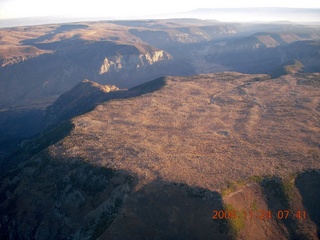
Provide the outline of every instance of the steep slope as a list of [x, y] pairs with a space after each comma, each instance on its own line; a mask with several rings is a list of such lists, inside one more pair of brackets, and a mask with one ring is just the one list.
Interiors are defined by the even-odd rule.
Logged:
[[221, 46], [217, 44], [213, 45], [208, 52], [205, 59], [209, 62], [225, 66], [229, 69], [231, 69], [245, 73], [265, 73], [270, 74], [282, 65], [290, 61], [297, 60], [301, 62], [305, 66], [304, 70], [308, 72], [318, 72], [319, 68], [317, 64], [319, 60], [319, 40], [314, 40], [294, 41], [291, 43], [281, 43], [272, 38], [270, 40], [268, 36], [264, 36], [265, 39], [259, 39], [255, 37], [251, 38], [248, 38], [237, 41]]
[[293, 32], [286, 31], [275, 33], [262, 32], [256, 33], [248, 37], [233, 41], [230, 42], [228, 48], [229, 51], [239, 51], [255, 49], [262, 48], [273, 48], [282, 45], [286, 45], [295, 42], [299, 41], [319, 39], [320, 35], [320, 31], [311, 32], [306, 31], [300, 33], [295, 31], [299, 30], [290, 30]]
[[157, 90], [159, 88], [164, 84], [161, 78], [150, 82], [146, 84], [142, 84], [129, 90], [125, 89], [120, 89], [113, 85], [101, 85], [95, 82], [88, 80], [84, 80], [78, 84], [69, 91], [62, 95], [50, 106], [46, 109], [43, 115], [40, 119], [42, 123], [48, 126], [53, 125], [62, 121], [70, 120], [72, 118], [85, 113], [91, 110], [98, 105], [109, 100], [129, 98]]
[[1, 76], [0, 87], [0, 107], [6, 109], [10, 107], [37, 107], [41, 104], [45, 107], [52, 103], [59, 95], [69, 90], [83, 79], [88, 78], [103, 84], [115, 84], [119, 87], [131, 87], [142, 83], [150, 79], [162, 76], [164, 73], [170, 74], [174, 68], [172, 64], [172, 56], [163, 50], [149, 45], [129, 33], [127, 28], [108, 23], [91, 23], [93, 24], [56, 25], [14, 28], [0, 31], [2, 42], [0, 59], [1, 65], [0, 72]]
[[[114, 154], [127, 154], [130, 159], [123, 160], [132, 163], [137, 161], [134, 153], [139, 154], [139, 160], [143, 159], [150, 154], [155, 154], [159, 160], [155, 166], [151, 160], [145, 167], [134, 166], [127, 171], [147, 171], [154, 176], [157, 168], [163, 164], [160, 175], [163, 179], [181, 182], [188, 178], [187, 185], [201, 185], [208, 188], [222, 184], [218, 179], [214, 180], [207, 177], [205, 182], [201, 178], [193, 179], [189, 173], [200, 171], [193, 159], [212, 158], [211, 162], [203, 163], [201, 170], [204, 177], [212, 174], [210, 164], [214, 164], [216, 171], [235, 171], [235, 176], [228, 176], [229, 180], [235, 180], [239, 177], [254, 174], [253, 166], [257, 166], [256, 173], [262, 174], [266, 172], [273, 174], [278, 174], [286, 172], [285, 167], [298, 170], [308, 166], [307, 152], [312, 149], [317, 150], [318, 128], [317, 118], [319, 113], [316, 109], [318, 105], [318, 89], [319, 75], [286, 76], [276, 80], [270, 80], [264, 75], [242, 75], [235, 73], [198, 76], [191, 78], [168, 77], [165, 81], [166, 85], [159, 90], [140, 97], [107, 103], [99, 106], [93, 111], [74, 120], [76, 136], [84, 139], [76, 146], [84, 151], [90, 148], [93, 152], [98, 140], [87, 140], [85, 135], [76, 135], [78, 124], [87, 126], [85, 131], [98, 137], [101, 130], [110, 137], [106, 139], [101, 137], [102, 144], [117, 149], [121, 146], [127, 146], [127, 150], [110, 151]], [[196, 165], [185, 173], [185, 164], [178, 165], [180, 156]], [[282, 161], [282, 167], [275, 168], [269, 163], [280, 164], [275, 155], [283, 157], [290, 162]], [[174, 160], [178, 161], [175, 169], [179, 174], [173, 174], [172, 169], [166, 164]], [[106, 160], [107, 165], [121, 168], [122, 162], [114, 161], [110, 163]], [[226, 166], [229, 170], [219, 167], [227, 159], [234, 160]], [[239, 149], [245, 149], [245, 156], [241, 156]], [[303, 124], [303, 119], [309, 118], [311, 122]], [[96, 158], [104, 159], [102, 151]], [[232, 167], [237, 165], [238, 161], [242, 162], [242, 166]], [[271, 139], [277, 139], [276, 147]], [[301, 140], [298, 147], [295, 142]], [[303, 163], [297, 160], [303, 158]], [[285, 150], [289, 153], [286, 158]], [[283, 127], [282, 122], [287, 122]], [[104, 124], [109, 126], [104, 129]], [[91, 125], [91, 119], [95, 124]]]
[[[261, 178], [255, 177], [256, 182], [234, 189], [232, 193], [224, 197], [224, 203], [225, 211], [229, 213], [235, 214], [229, 221], [230, 230], [235, 238], [240, 239], [255, 238], [259, 235], [259, 239], [316, 239], [320, 236], [318, 215], [320, 209], [313, 204], [319, 201], [319, 194], [311, 194], [319, 190], [319, 183], [320, 171], [307, 171], [297, 175], [292, 175], [284, 179], [274, 178]], [[309, 203], [313, 203], [311, 208]]]
[[[187, 25], [180, 25], [176, 24], [176, 26], [164, 26], [150, 27], [146, 29], [142, 28], [133, 28], [129, 30], [131, 33], [140, 38], [144, 41], [157, 47], [167, 49], [170, 47], [174, 47], [182, 44], [199, 43], [224, 38], [233, 35], [237, 33], [237, 29], [233, 25], [229, 24], [217, 23], [212, 23], [212, 25], [198, 25], [193, 26]], [[167, 21], [170, 23], [170, 20]]]
[[61, 95], [53, 104], [47, 108], [43, 117], [42, 118], [43, 123], [48, 126], [61, 121], [71, 119], [71, 118], [86, 112], [90, 110], [100, 103], [105, 101], [109, 98], [115, 98], [114, 94], [108, 94], [108, 93], [121, 90], [113, 85], [101, 85], [97, 83], [88, 80], [84, 80], [66, 93]]
[[296, 60], [292, 60], [294, 61], [290, 61], [284, 64], [280, 67], [270, 74], [272, 78], [276, 78], [281, 76], [283, 75], [294, 74], [300, 72], [302, 72], [304, 67], [302, 63]]
[[[87, 80], [83, 80], [69, 91], [63, 94], [50, 106], [43, 110], [9, 110], [1, 113], [0, 123], [1, 121], [0, 131], [1, 135], [0, 142], [0, 157], [1, 169], [4, 173], [6, 170], [18, 165], [20, 161], [24, 159], [17, 156], [13, 160], [12, 158], [17, 152], [21, 151], [21, 146], [31, 143], [34, 146], [27, 150], [27, 152], [35, 153], [56, 141], [56, 137], [46, 137], [51, 135], [55, 136], [55, 130], [51, 129], [56, 126], [60, 127], [63, 122], [77, 116], [92, 110], [98, 104], [111, 99], [120, 98], [126, 96], [127, 92], [123, 90], [122, 91], [114, 85], [103, 85]], [[43, 139], [44, 137], [49, 139], [42, 142], [38, 139]]]
[[[259, 232], [261, 239], [284, 239], [288, 237], [306, 237], [316, 240], [319, 233], [318, 209], [313, 205], [317, 198], [313, 193], [319, 191], [318, 172], [304, 172], [310, 169], [320, 169], [319, 153], [319, 74], [286, 75], [273, 80], [266, 75], [247, 75], [236, 73], [220, 73], [187, 77], [169, 77], [158, 79], [129, 90], [126, 97], [102, 103], [89, 112], [70, 120], [71, 128], [59, 128], [61, 137], [3, 178], [1, 182], [1, 199], [0, 206], [1, 220], [0, 233], [3, 238], [10, 236], [23, 238], [52, 239], [62, 238], [81, 239], [106, 239], [230, 239], [257, 236], [249, 229], [267, 229]], [[257, 212], [268, 208], [274, 216], [281, 210], [307, 211], [307, 218], [286, 222], [280, 219], [267, 219], [256, 221], [239, 217], [236, 222], [229, 219], [213, 219], [215, 211], [250, 209], [252, 206]], [[291, 174], [297, 172], [299, 177], [290, 178]], [[37, 141], [44, 142], [48, 136], [44, 136]], [[241, 191], [251, 194], [235, 192], [245, 186]]]
[[[69, 90], [81, 80], [87, 78], [102, 84], [116, 85], [122, 88], [127, 88], [135, 86], [152, 79], [166, 75], [189, 75], [195, 73], [192, 65], [181, 57], [176, 60], [160, 46], [170, 46], [175, 48], [177, 45], [203, 42], [233, 34], [237, 31], [232, 25], [224, 24], [213, 21], [204, 21], [193, 19], [171, 19], [169, 20], [135, 21], [122, 21], [64, 24], [0, 29], [1, 52], [0, 57], [0, 73], [1, 77], [0, 86], [0, 108], [7, 109], [11, 107], [19, 108], [46, 107], [52, 103], [59, 95]], [[158, 33], [168, 36], [164, 38], [160, 37]]]
[[189, 19], [158, 19], [160, 20], [128, 21], [108, 21], [49, 25], [0, 29], [0, 110], [7, 110], [11, 108], [28, 109], [33, 108], [44, 109], [55, 101], [59, 96], [72, 88], [83, 79], [89, 79], [102, 84], [115, 85], [120, 88], [129, 88], [162, 76], [185, 76], [204, 73], [227, 71], [237, 71], [245, 73], [270, 73], [280, 66], [291, 60], [298, 60], [305, 66], [304, 70], [308, 72], [319, 72], [319, 26], [300, 25], [291, 23], [252, 24], [236, 23], [232, 24], [209, 20]]

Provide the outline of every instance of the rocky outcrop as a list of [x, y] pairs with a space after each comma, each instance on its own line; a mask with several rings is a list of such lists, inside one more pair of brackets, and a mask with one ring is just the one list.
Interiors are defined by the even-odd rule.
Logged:
[[1, 79], [0, 84], [0, 107], [4, 106], [6, 108], [22, 106], [39, 104], [50, 101], [65, 92], [68, 91], [83, 79], [87, 78], [99, 83], [113, 85], [123, 88], [128, 88], [164, 75], [170, 75], [172, 68], [169, 66], [172, 62], [172, 57], [167, 52], [145, 44], [118, 44], [108, 41], [88, 41], [69, 39], [67, 40], [49, 43], [37, 43], [37, 47], [41, 49], [47, 49], [42, 52], [52, 52], [52, 54], [26, 55], [21, 57], [17, 56], [6, 60], [0, 70]]
[[100, 68], [99, 74], [101, 75], [105, 73], [112, 72], [120, 72], [121, 70], [136, 69], [149, 66], [150, 65], [164, 61], [168, 61], [172, 59], [171, 55], [162, 50], [157, 50], [152, 52], [142, 53], [141, 53], [137, 55], [130, 54], [132, 55], [124, 55], [118, 54], [114, 56], [106, 57], [103, 62]]
[[305, 41], [284, 42], [279, 40], [275, 41], [275, 37], [271, 39], [265, 35], [263, 40], [256, 37], [250, 37], [235, 41], [231, 41], [227, 44], [223, 45], [215, 44], [209, 49], [205, 58], [208, 62], [222, 65], [231, 69], [247, 73], [262, 73], [273, 74], [279, 67], [284, 65], [288, 62], [296, 60], [300, 62], [304, 65], [304, 71], [309, 72], [316, 72], [320, 70], [316, 63], [319, 59], [319, 51], [320, 49], [319, 40]]
[[43, 123], [48, 126], [58, 122], [59, 121], [66, 120], [78, 115], [86, 112], [90, 110], [98, 104], [108, 99], [115, 97], [110, 92], [115, 92], [121, 90], [113, 85], [101, 85], [95, 82], [90, 81], [86, 79], [84, 80], [69, 91], [63, 94], [50, 106], [46, 110], [42, 120]]
[[180, 44], [191, 44], [211, 41], [226, 37], [231, 36], [237, 33], [238, 31], [236, 27], [230, 24], [223, 24], [219, 23], [217, 24], [213, 23], [212, 25], [194, 26], [191, 22], [189, 27], [186, 19], [186, 23], [182, 24], [177, 24], [172, 27], [171, 25], [167, 26], [161, 26], [157, 28], [151, 30], [141, 29], [131, 29], [130, 32], [144, 41], [154, 46], [165, 49], [169, 47], [177, 46]]
[[286, 34], [282, 33], [269, 33], [258, 33], [242, 38], [230, 41], [226, 44], [222, 46], [220, 44], [212, 45], [210, 51], [214, 54], [220, 54], [244, 52], [244, 53], [256, 50], [285, 46], [292, 43], [299, 41], [303, 41], [310, 40], [319, 39], [319, 33], [311, 34], [307, 34], [287, 33]]
[[39, 49], [33, 46], [18, 46], [10, 45], [8, 46], [4, 46], [0, 48], [1, 51], [0, 56], [0, 63], [1, 67], [5, 67], [11, 65], [17, 64], [28, 60], [29, 59], [37, 57], [40, 55], [47, 53], [52, 53], [52, 51], [48, 51]]

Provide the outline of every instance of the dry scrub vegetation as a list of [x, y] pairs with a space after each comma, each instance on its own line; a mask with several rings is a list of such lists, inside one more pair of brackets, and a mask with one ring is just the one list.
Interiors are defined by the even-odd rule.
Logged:
[[[265, 75], [245, 75], [237, 73], [221, 73], [223, 74], [201, 75], [190, 77], [167, 77], [165, 86], [154, 92], [132, 98], [110, 101], [100, 105], [91, 112], [73, 119], [74, 129], [69, 136], [49, 149], [53, 157], [74, 158], [82, 158], [93, 164], [117, 170], [125, 170], [140, 177], [140, 186], [159, 178], [165, 181], [183, 183], [192, 186], [202, 187], [212, 191], [220, 189], [231, 182], [243, 180], [255, 176], [274, 176], [283, 177], [293, 172], [320, 168], [320, 154], [319, 150], [320, 134], [319, 113], [317, 109], [320, 101], [319, 82], [319, 74], [292, 76], [287, 75], [277, 79], [270, 79]], [[301, 82], [301, 78], [313, 80]]]
[[[257, 239], [318, 239], [320, 222], [319, 195], [320, 180], [319, 125], [319, 74], [288, 75], [273, 80], [266, 75], [247, 75], [236, 73], [220, 73], [187, 77], [171, 77], [161, 78], [120, 93], [112, 100], [105, 101], [91, 111], [72, 119], [30, 141], [24, 142], [24, 150], [34, 156], [6, 175], [0, 186], [0, 237], [17, 236], [36, 239], [154, 239]], [[71, 92], [68, 98], [61, 98], [61, 110], [74, 106], [84, 107], [83, 100], [99, 95], [80, 95], [80, 100], [76, 101]], [[243, 211], [255, 211], [258, 215], [260, 210], [271, 211], [274, 218], [257, 219], [240, 217]], [[276, 219], [277, 212], [286, 210], [292, 212], [305, 211], [308, 215], [304, 218]], [[220, 211], [235, 211], [239, 217], [231, 219], [213, 219], [213, 210]], [[94, 84], [86, 81], [83, 85]]]
[[62, 41], [79, 39], [90, 41], [111, 41], [121, 43], [141, 43], [141, 40], [128, 32], [128, 27], [116, 25], [111, 23], [95, 22], [97, 23], [85, 24], [54, 24], [39, 26], [31, 26], [0, 29], [0, 62], [2, 67], [26, 60], [30, 58], [38, 57], [43, 54], [47, 54], [54, 53], [54, 51], [40, 49], [34, 46], [35, 45], [43, 43], [53, 43]]

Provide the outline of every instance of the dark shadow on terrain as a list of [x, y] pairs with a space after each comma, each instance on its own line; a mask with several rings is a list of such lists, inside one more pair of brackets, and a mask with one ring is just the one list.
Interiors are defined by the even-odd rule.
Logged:
[[10, 159], [12, 158], [12, 154], [16, 152], [21, 148], [20, 144], [23, 139], [28, 138], [38, 133], [42, 129], [41, 118], [44, 110], [8, 110], [0, 113], [0, 169], [0, 175], [15, 165]]
[[[5, 177], [12, 180], [11, 184], [1, 186], [1, 194], [5, 191], [14, 194], [10, 199], [5, 198], [3, 193], [0, 204], [0, 215], [5, 217], [1, 218], [0, 235], [1, 239], [15, 238], [32, 239], [63, 239], [74, 236], [78, 232], [82, 238], [97, 239], [103, 232], [102, 239], [231, 239], [225, 220], [212, 220], [212, 210], [223, 210], [219, 193], [181, 184], [158, 181], [153, 182], [137, 192], [132, 193], [136, 178], [128, 173], [91, 165], [81, 160], [73, 159], [58, 160], [41, 157], [41, 162], [35, 160], [25, 163], [20, 171], [11, 172]], [[30, 176], [25, 175], [23, 168], [35, 169], [34, 174]], [[23, 190], [17, 190], [23, 180], [24, 185]], [[16, 182], [12, 181], [17, 175], [20, 180]], [[26, 210], [18, 204], [28, 206]], [[15, 225], [15, 221], [19, 221], [19, 225]], [[68, 224], [64, 223], [67, 218]]]
[[85, 113], [91, 111], [95, 107], [101, 103], [117, 99], [125, 99], [140, 96], [144, 94], [150, 93], [158, 90], [165, 86], [165, 77], [161, 77], [128, 90], [114, 91], [107, 93], [98, 89], [94, 87], [90, 81], [80, 83], [68, 92], [61, 95], [52, 105], [47, 108], [42, 121], [46, 124], [50, 126], [55, 124], [58, 122], [67, 120]]
[[[0, 239], [69, 239], [77, 236], [81, 239], [95, 239], [105, 231], [112, 223], [117, 216], [126, 198], [132, 190], [136, 180], [136, 177], [124, 171], [120, 171], [93, 165], [82, 159], [54, 159], [46, 152], [44, 152], [35, 159], [30, 159], [18, 168], [6, 174], [5, 181], [1, 181], [0, 188]], [[32, 174], [27, 173], [31, 170]]]
[[[76, 96], [69, 97], [69, 92], [62, 95], [57, 99], [55, 103], [47, 108], [43, 116], [36, 116], [36, 119], [21, 119], [18, 114], [16, 118], [11, 119], [10, 123], [18, 122], [20, 125], [19, 129], [27, 127], [28, 135], [24, 136], [2, 137], [0, 144], [0, 158], [1, 170], [0, 175], [11, 169], [51, 145], [61, 140], [70, 133], [73, 127], [72, 123], [68, 120], [72, 118], [90, 111], [100, 103], [117, 99], [123, 99], [140, 96], [144, 94], [150, 93], [160, 89], [165, 85], [165, 78], [162, 77], [138, 86], [128, 90], [111, 92], [107, 93], [100, 91], [94, 91], [85, 97], [75, 101]], [[64, 109], [65, 105], [70, 105], [69, 108]], [[88, 83], [81, 83], [73, 88], [76, 89], [78, 85]], [[76, 92], [80, 94], [86, 94], [82, 92]], [[30, 139], [24, 139], [28, 137]]]
[[304, 66], [304, 72], [319, 72], [319, 65], [314, 64], [319, 61], [319, 41], [315, 40], [316, 41], [298, 41], [290, 44], [282, 45], [272, 48], [264, 48], [228, 51], [228, 45], [222, 47], [218, 47], [206, 56], [205, 59], [209, 62], [219, 64], [238, 72], [255, 74], [258, 73], [273, 74], [276, 78], [278, 69], [287, 62], [297, 60], [301, 62]]
[[159, 90], [166, 85], [166, 79], [165, 77], [161, 77], [145, 83], [144, 83], [130, 89], [129, 88], [128, 94], [128, 98], [133, 97], [139, 96], [145, 94], [154, 92], [158, 90]]
[[318, 231], [318, 236], [320, 239], [320, 175], [319, 171], [312, 171], [308, 172], [305, 172], [301, 174], [297, 177], [295, 181], [295, 185], [298, 189], [302, 197], [304, 207], [306, 208], [307, 212], [313, 222], [317, 225]]
[[40, 127], [41, 129], [40, 122], [40, 118], [43, 113], [43, 110], [33, 109], [27, 110], [9, 110], [0, 112], [0, 136], [6, 136], [14, 138], [24, 138], [32, 136]]
[[69, 238], [96, 239], [101, 235], [101, 239], [178, 239], [232, 239], [226, 220], [212, 220], [214, 210], [224, 210], [220, 194], [202, 188], [189, 186], [185, 184], [168, 182], [159, 179], [154, 181], [135, 192], [132, 191], [138, 180], [137, 176], [127, 172], [95, 165], [96, 159], [68, 158], [61, 157], [53, 158], [48, 151], [43, 151], [35, 158], [30, 159], [14, 170], [6, 174], [0, 185], [0, 239], [65, 239]]
[[268, 210], [270, 210], [274, 219], [276, 219], [279, 224], [283, 224], [287, 230], [289, 235], [287, 239], [304, 239], [304, 236], [301, 236], [297, 229], [297, 224], [296, 220], [290, 217], [286, 218], [278, 219], [277, 215], [279, 211], [290, 210], [290, 198], [292, 193], [292, 189], [285, 183], [279, 178], [273, 178], [271, 179], [265, 179], [262, 183], [263, 191], [266, 198], [266, 202], [268, 206]]
[[32, 136], [40, 131], [42, 127], [40, 119], [44, 111], [42, 110], [35, 110], [32, 109], [28, 110], [9, 110], [0, 112], [0, 152], [9, 152], [14, 151], [21, 140]]
[[[73, 124], [69, 121], [64, 121], [49, 128], [42, 132], [37, 134], [32, 138], [27, 139], [23, 140], [19, 139], [8, 138], [4, 140], [2, 145], [8, 142], [9, 146], [4, 146], [3, 150], [6, 151], [6, 155], [0, 160], [1, 168], [0, 177], [10, 170], [16, 168], [20, 164], [27, 160], [47, 147], [59, 141], [68, 135], [73, 128]], [[13, 146], [10, 144], [14, 144]]]
[[[138, 68], [133, 64], [127, 66], [118, 71], [111, 70], [103, 74], [99, 73], [102, 64], [106, 57], [115, 56], [119, 54], [125, 56], [141, 54], [140, 50], [134, 45], [119, 44], [108, 41], [89, 42], [81, 39], [67, 39], [54, 42], [44, 43], [40, 43], [33, 45], [41, 49], [54, 50], [52, 54], [46, 53], [22, 62], [18, 64], [8, 65], [4, 68], [0, 68], [0, 73], [3, 83], [7, 90], [6, 94], [2, 97], [1, 104], [10, 106], [10, 104], [20, 101], [52, 96], [57, 96], [68, 91], [73, 87], [84, 79], [88, 79], [103, 84], [115, 85], [120, 88], [129, 88], [162, 76], [169, 75], [184, 75], [186, 67], [179, 63], [171, 61], [165, 62], [158, 62], [151, 65], [146, 65]], [[24, 85], [20, 86], [23, 79]], [[191, 67], [188, 66], [188, 73]]]
[[216, 192], [212, 192], [203, 188], [193, 187], [184, 184], [168, 182], [160, 180], [155, 180], [138, 191], [132, 194], [125, 204], [119, 216], [110, 227], [101, 237], [101, 239], [170, 239], [174, 240], [193, 239], [232, 239], [226, 219], [222, 219], [212, 220], [213, 210], [224, 210], [220, 194]]
[[69, 135], [74, 126], [71, 121], [64, 121], [52, 126], [41, 133], [30, 139], [26, 140], [24, 140], [21, 144], [22, 148], [29, 153], [29, 154], [34, 155], [38, 153], [49, 146], [54, 144]]

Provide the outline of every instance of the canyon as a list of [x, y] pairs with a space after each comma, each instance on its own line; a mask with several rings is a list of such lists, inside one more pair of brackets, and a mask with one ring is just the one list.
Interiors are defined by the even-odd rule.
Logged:
[[318, 239], [320, 235], [319, 183], [320, 177], [320, 90], [320, 30], [319, 25], [284, 22], [272, 23], [226, 23], [210, 20], [188, 19], [160, 19], [156, 20], [106, 21], [0, 28], [0, 165], [0, 239], [251, 239], [258, 237], [264, 239]]

